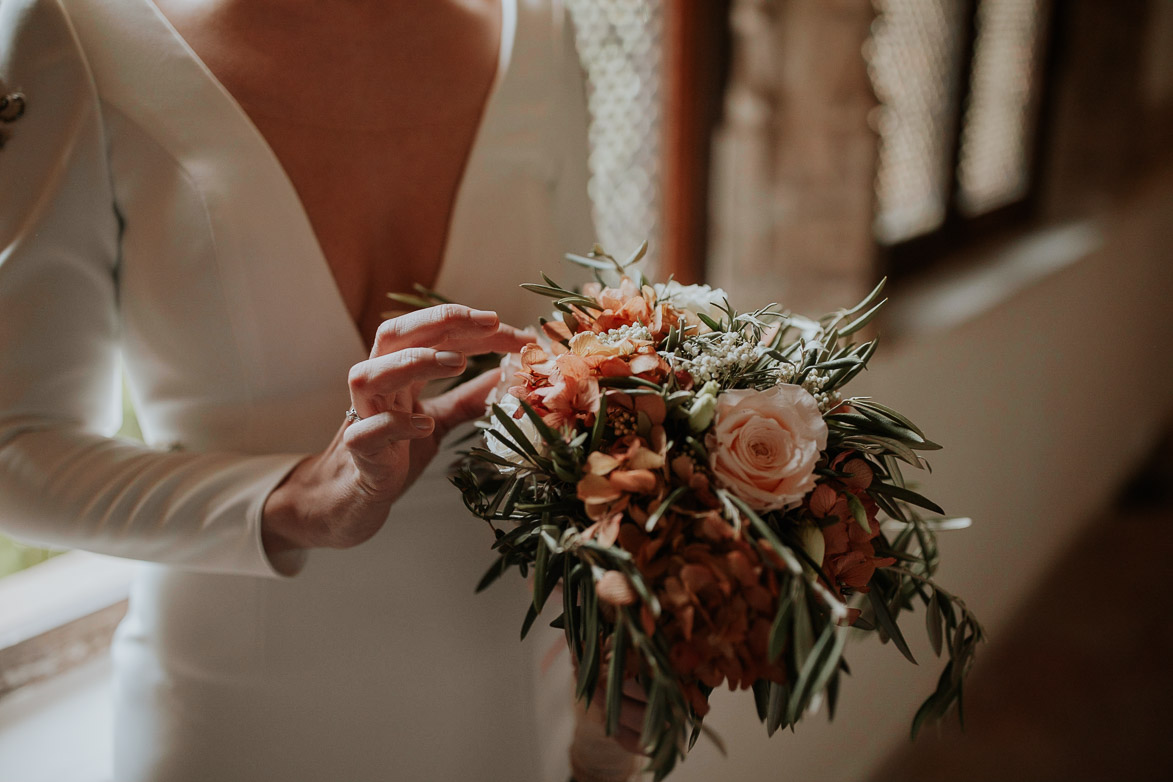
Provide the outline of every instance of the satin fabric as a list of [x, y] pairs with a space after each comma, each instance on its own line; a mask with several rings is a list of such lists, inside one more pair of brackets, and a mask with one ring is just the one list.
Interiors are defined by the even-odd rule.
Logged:
[[[296, 578], [279, 577], [260, 546], [260, 511], [266, 495], [302, 457], [327, 445], [349, 404], [346, 372], [368, 352], [347, 312], [292, 184], [250, 120], [149, 0], [4, 0], [0, 5], [0, 80], [27, 95], [27, 109], [0, 156], [0, 529], [24, 539], [144, 560], [116, 641], [116, 779], [120, 782], [219, 780], [518, 780], [563, 778], [571, 712], [563, 658], [544, 675], [538, 661], [560, 636], [545, 628], [524, 645], [517, 641], [526, 587], [510, 580], [478, 596], [472, 588], [491, 560], [489, 531], [467, 513], [443, 473], [453, 454], [442, 452], [371, 542], [349, 551], [314, 551]], [[503, 0], [499, 66], [454, 208], [437, 289], [469, 305], [498, 310], [509, 322], [532, 323], [545, 305], [515, 286], [545, 270], [560, 276], [562, 251], [587, 249], [593, 240], [586, 191], [586, 114], [572, 31], [562, 8], [534, 0]], [[108, 439], [118, 426], [120, 367], [127, 377], [147, 446]]]

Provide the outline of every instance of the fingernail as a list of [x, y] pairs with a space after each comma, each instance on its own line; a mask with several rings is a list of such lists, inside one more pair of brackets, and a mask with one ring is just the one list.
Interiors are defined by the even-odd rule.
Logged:
[[411, 416], [411, 422], [414, 427], [420, 430], [431, 430], [433, 422], [430, 416], [417, 414]]
[[496, 325], [498, 322], [498, 317], [496, 313], [492, 311], [478, 310], [471, 310], [470, 317], [477, 325], [487, 326]]
[[439, 364], [451, 367], [460, 367], [463, 363], [463, 356], [460, 352], [446, 351], [440, 351], [436, 353], [436, 359]]

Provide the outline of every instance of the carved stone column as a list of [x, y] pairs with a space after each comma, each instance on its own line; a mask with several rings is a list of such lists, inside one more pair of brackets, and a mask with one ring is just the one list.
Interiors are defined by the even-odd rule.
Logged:
[[813, 315], [845, 304], [871, 287], [874, 274], [874, 243], [872, 228], [877, 139], [867, 120], [876, 103], [862, 54], [875, 13], [870, 0], [736, 0], [732, 11], [733, 65], [724, 118], [715, 140], [710, 277], [745, 308], [776, 299], [792, 309]]

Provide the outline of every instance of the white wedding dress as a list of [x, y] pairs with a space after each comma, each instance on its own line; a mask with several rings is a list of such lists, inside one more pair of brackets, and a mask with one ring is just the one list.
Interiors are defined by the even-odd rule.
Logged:
[[[563, 780], [572, 709], [561, 679], [538, 669], [561, 633], [541, 627], [524, 645], [516, 639], [526, 603], [521, 579], [506, 579], [479, 596], [472, 589], [492, 559], [490, 530], [464, 510], [457, 492], [445, 482], [446, 451], [395, 508], [376, 538], [353, 550], [311, 552], [304, 570], [292, 580], [277, 576], [259, 545], [260, 510], [266, 495], [301, 457], [327, 445], [348, 407], [347, 370], [368, 353], [339, 294], [295, 191], [259, 132], [149, 0], [1, 0], [0, 5], [0, 83], [25, 94], [28, 107], [0, 154], [0, 529], [26, 539], [145, 560], [115, 642], [117, 782], [230, 782], [234, 780]], [[585, 100], [568, 20], [546, 1], [504, 0], [499, 68], [456, 202], [438, 289], [470, 305], [495, 309], [511, 322], [532, 322], [544, 303], [516, 286], [543, 269], [561, 277], [563, 250], [588, 248], [593, 239], [586, 196]], [[124, 366], [148, 447], [106, 438], [119, 424], [119, 365]]]

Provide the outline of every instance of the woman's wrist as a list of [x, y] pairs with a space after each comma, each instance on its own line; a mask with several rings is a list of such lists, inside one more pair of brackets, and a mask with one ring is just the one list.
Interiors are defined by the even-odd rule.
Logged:
[[270, 494], [262, 509], [261, 534], [266, 553], [277, 555], [287, 551], [320, 548], [346, 549], [364, 543], [382, 526], [392, 503], [390, 496], [377, 496], [362, 489], [357, 470], [349, 454], [333, 446], [325, 452], [309, 457], [296, 466]]
[[305, 511], [309, 504], [308, 500], [312, 490], [306, 480], [309, 464], [315, 457], [309, 457], [296, 466], [266, 498], [261, 515], [261, 538], [265, 553], [277, 568], [277, 560], [288, 561], [292, 552], [304, 551], [315, 546]]

